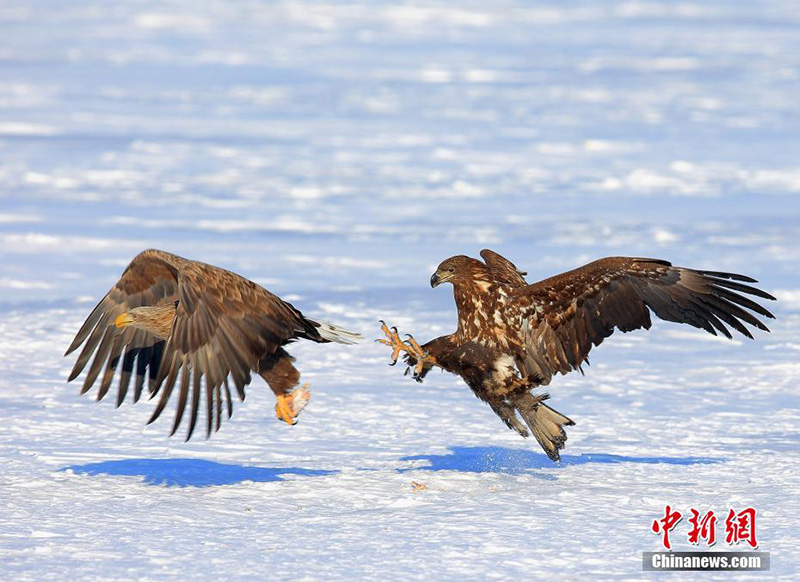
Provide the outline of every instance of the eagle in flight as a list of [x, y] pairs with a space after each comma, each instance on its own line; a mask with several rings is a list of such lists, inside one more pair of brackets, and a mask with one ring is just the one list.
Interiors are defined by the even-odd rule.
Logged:
[[410, 335], [404, 342], [396, 330], [381, 322], [386, 339], [377, 340], [392, 348], [392, 366], [402, 351], [415, 379], [420, 382], [435, 365], [460, 376], [480, 399], [486, 402], [508, 427], [526, 438], [531, 431], [550, 459], [558, 462], [567, 437], [564, 428], [574, 422], [545, 404], [548, 394], [532, 394], [532, 389], [549, 384], [555, 373], [567, 374], [588, 362], [589, 351], [618, 329], [623, 332], [651, 327], [650, 310], [663, 320], [687, 324], [732, 338], [727, 326], [752, 339], [744, 323], [770, 331], [754, 314], [773, 319], [772, 313], [743, 294], [774, 300], [771, 295], [748, 284], [756, 280], [739, 274], [674, 267], [665, 260], [621, 257], [605, 258], [530, 285], [513, 263], [491, 250], [482, 250], [482, 261], [465, 256], [453, 256], [440, 264], [430, 281], [432, 288], [446, 282], [452, 283], [458, 314], [458, 330], [421, 345]]
[[72, 381], [80, 374], [93, 356], [81, 393], [86, 393], [102, 373], [97, 399], [103, 399], [120, 370], [116, 404], [121, 406], [133, 381], [133, 402], [140, 400], [146, 380], [150, 397], [161, 395], [148, 424], [158, 418], [177, 386], [177, 407], [171, 434], [176, 432], [192, 395], [187, 441], [195, 429], [204, 392], [206, 416], [206, 436], [220, 429], [224, 400], [228, 418], [232, 415], [232, 399], [228, 378], [232, 379], [239, 399], [243, 401], [253, 370], [265, 380], [277, 397], [276, 412], [280, 420], [292, 425], [310, 397], [307, 383], [299, 388], [300, 373], [293, 365], [294, 358], [283, 348], [286, 344], [300, 338], [320, 343], [355, 343], [362, 336], [330, 324], [309, 319], [294, 307], [255, 283], [227, 270], [157, 250], [146, 250], [134, 258], [117, 282], [93, 310], [80, 329], [64, 355], [69, 354], [86, 342], [67, 380]]

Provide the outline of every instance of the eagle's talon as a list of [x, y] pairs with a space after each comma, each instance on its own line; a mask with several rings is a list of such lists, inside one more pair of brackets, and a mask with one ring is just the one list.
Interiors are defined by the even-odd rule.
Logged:
[[402, 351], [407, 351], [407, 347], [406, 345], [399, 336], [398, 331], [396, 327], [389, 328], [385, 322], [381, 319], [381, 328], [387, 339], [378, 339], [377, 341], [392, 348], [392, 352], [390, 356], [391, 361], [390, 365], [395, 365]]
[[282, 421], [290, 425], [298, 424], [297, 417], [307, 404], [311, 396], [309, 389], [310, 383], [306, 382], [302, 387], [295, 388], [292, 392], [285, 394], [278, 395], [275, 408], [277, 418]]
[[403, 375], [407, 375], [411, 374], [415, 381], [422, 382], [426, 371], [425, 368], [436, 364], [435, 358], [428, 354], [425, 350], [414, 338], [411, 334], [405, 334], [407, 340], [403, 341], [400, 337], [397, 328], [394, 326], [390, 327], [381, 319], [381, 328], [387, 339], [378, 339], [376, 341], [392, 348], [392, 352], [390, 356], [391, 361], [389, 365], [394, 366], [397, 362], [401, 351], [407, 352], [404, 358], [408, 367]]

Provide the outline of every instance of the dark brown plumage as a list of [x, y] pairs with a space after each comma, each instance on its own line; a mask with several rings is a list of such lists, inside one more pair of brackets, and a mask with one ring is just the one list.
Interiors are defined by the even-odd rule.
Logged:
[[150, 422], [158, 418], [177, 386], [177, 407], [171, 435], [177, 430], [191, 396], [188, 437], [194, 432], [204, 391], [206, 415], [206, 434], [219, 429], [224, 401], [228, 417], [232, 415], [232, 401], [228, 378], [232, 379], [238, 398], [242, 401], [253, 370], [264, 378], [278, 398], [278, 418], [292, 424], [303, 403], [295, 400], [300, 396], [307, 400], [307, 393], [297, 388], [300, 375], [291, 363], [295, 360], [281, 347], [294, 340], [302, 338], [317, 342], [354, 343], [360, 336], [331, 325], [306, 318], [293, 306], [256, 284], [230, 271], [156, 250], [147, 250], [135, 257], [114, 286], [92, 311], [67, 350], [66, 356], [85, 343], [67, 381], [75, 380], [93, 356], [81, 393], [87, 392], [102, 373], [97, 399], [105, 397], [118, 373], [117, 407], [125, 400], [132, 381], [134, 403], [140, 399], [146, 379], [150, 396], [161, 395]]
[[769, 332], [756, 315], [769, 318], [775, 317], [766, 309], [743, 294], [774, 300], [771, 295], [748, 284], [757, 282], [743, 275], [674, 267], [664, 260], [620, 257], [605, 258], [528, 286], [521, 273], [511, 262], [490, 250], [480, 252], [486, 263], [466, 256], [455, 256], [442, 262], [430, 280], [433, 287], [445, 282], [452, 282], [458, 314], [458, 330], [421, 346], [412, 338], [403, 343], [395, 330], [382, 325], [388, 339], [380, 341], [392, 347], [394, 361], [403, 350], [417, 380], [421, 381], [434, 365], [461, 376], [479, 398], [487, 402], [508, 426], [526, 437], [531, 431], [551, 459], [557, 461], [567, 435], [562, 427], [574, 423], [542, 402], [550, 396], [531, 394], [533, 388], [548, 385], [555, 373], [566, 374], [588, 362], [589, 351], [618, 329], [624, 332], [651, 327], [650, 311], [665, 320], [687, 324], [731, 338], [729, 327], [752, 339], [745, 323]]

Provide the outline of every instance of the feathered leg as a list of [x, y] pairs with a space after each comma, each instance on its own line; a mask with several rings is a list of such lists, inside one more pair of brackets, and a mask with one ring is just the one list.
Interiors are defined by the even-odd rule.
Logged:
[[527, 429], [517, 416], [515, 408], [507, 402], [503, 400], [488, 400], [487, 402], [495, 413], [501, 418], [508, 428], [516, 431], [523, 437], [528, 437], [529, 433]]
[[294, 358], [280, 347], [276, 352], [259, 360], [257, 372], [268, 384], [277, 397], [276, 412], [278, 419], [288, 424], [293, 425], [297, 423], [297, 417], [306, 405], [310, 399], [309, 382], [305, 383], [302, 387], [297, 387], [300, 379], [300, 373], [293, 365]]

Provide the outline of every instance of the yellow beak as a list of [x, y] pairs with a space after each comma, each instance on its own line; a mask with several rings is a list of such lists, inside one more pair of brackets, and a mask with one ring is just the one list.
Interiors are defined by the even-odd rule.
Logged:
[[133, 317], [127, 313], [123, 313], [116, 318], [114, 323], [116, 327], [120, 328], [124, 327], [133, 323]]

